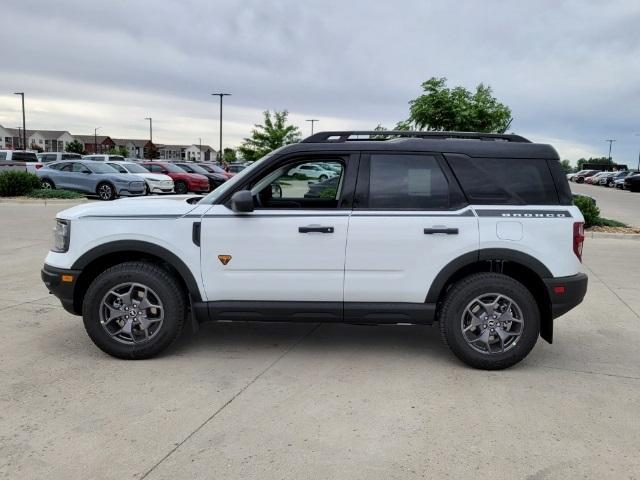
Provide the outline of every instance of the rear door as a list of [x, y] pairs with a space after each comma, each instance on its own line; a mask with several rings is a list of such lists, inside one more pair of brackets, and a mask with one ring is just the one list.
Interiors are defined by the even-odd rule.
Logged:
[[372, 153], [363, 156], [360, 166], [353, 212], [350, 220], [346, 254], [344, 295], [345, 301], [345, 316], [349, 307], [348, 302], [401, 302], [424, 303], [431, 283], [444, 266], [459, 256], [477, 251], [479, 244], [478, 221], [472, 210], [466, 203], [458, 185], [440, 155], [420, 153], [404, 154]]

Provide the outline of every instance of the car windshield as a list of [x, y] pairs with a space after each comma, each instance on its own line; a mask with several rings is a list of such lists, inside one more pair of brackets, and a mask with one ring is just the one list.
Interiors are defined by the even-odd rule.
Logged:
[[150, 172], [146, 168], [141, 165], [133, 163], [126, 163], [124, 164], [123, 164], [127, 171], [131, 173], [148, 173]]
[[170, 163], [165, 163], [167, 164], [161, 164], [161, 166], [169, 172], [172, 173], [185, 173], [187, 172], [183, 169], [175, 165]]
[[210, 193], [199, 202], [200, 205], [205, 204], [212, 204], [227, 193], [229, 191], [234, 188], [236, 184], [243, 182], [246, 177], [250, 174], [268, 159], [279, 152], [287, 146], [283, 146], [267, 154], [258, 160], [248, 166]]
[[205, 170], [205, 169], [198, 165], [193, 164], [189, 164], [185, 166], [185, 169], [188, 168], [192, 170], [192, 171], [196, 173], [205, 174], [210, 173]]
[[110, 166], [106, 164], [102, 163], [96, 163], [90, 163], [85, 164], [93, 173], [104, 174], [108, 174], [119, 173], [117, 170]]

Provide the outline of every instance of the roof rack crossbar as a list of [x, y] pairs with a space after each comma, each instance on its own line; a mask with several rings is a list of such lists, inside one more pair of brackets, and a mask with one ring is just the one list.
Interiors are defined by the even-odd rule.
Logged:
[[[527, 139], [517, 134], [505, 134], [470, 132], [427, 131], [387, 131], [372, 130], [368, 131], [335, 131], [319, 132], [302, 140], [303, 143], [338, 143], [350, 141], [382, 141], [397, 137], [414, 138], [447, 139], [471, 139], [485, 141], [502, 141], [520, 143], [532, 143]], [[368, 138], [353, 138], [351, 137], [365, 136]]]

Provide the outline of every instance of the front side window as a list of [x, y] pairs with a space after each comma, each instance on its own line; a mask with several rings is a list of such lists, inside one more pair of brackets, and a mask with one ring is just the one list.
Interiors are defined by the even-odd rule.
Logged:
[[[251, 190], [254, 195], [256, 208], [283, 208], [287, 209], [296, 208], [332, 209], [338, 207], [344, 175], [344, 165], [342, 160], [328, 161], [335, 166], [335, 171], [330, 175], [326, 175], [321, 178], [315, 176], [309, 177], [299, 172], [304, 171], [315, 171], [316, 162], [290, 163], [266, 174], [254, 183]], [[327, 163], [326, 159], [321, 163]]]
[[370, 158], [368, 208], [372, 209], [415, 210], [446, 210], [450, 207], [448, 182], [435, 157], [427, 155], [404, 155], [373, 154]]
[[81, 173], [90, 172], [90, 170], [83, 164], [78, 162], [74, 162], [73, 164], [72, 162], [72, 171], [77, 173]]

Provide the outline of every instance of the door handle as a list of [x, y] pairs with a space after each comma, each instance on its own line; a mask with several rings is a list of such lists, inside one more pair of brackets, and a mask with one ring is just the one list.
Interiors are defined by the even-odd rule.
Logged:
[[458, 228], [448, 228], [442, 227], [440, 228], [424, 228], [424, 234], [439, 234], [456, 235], [460, 232]]
[[332, 226], [324, 226], [311, 225], [307, 226], [300, 226], [298, 229], [299, 233], [334, 233], [334, 227]]

